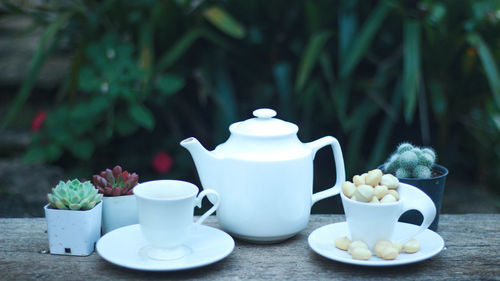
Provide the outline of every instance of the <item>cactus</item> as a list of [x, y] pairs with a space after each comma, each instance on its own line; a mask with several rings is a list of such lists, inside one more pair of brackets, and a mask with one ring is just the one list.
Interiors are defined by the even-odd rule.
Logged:
[[103, 171], [98, 175], [94, 175], [92, 178], [93, 183], [99, 191], [101, 193], [105, 196], [109, 196], [132, 195], [132, 188], [137, 185], [139, 179], [137, 174], [135, 173], [130, 174], [128, 171], [122, 171], [121, 167], [117, 165], [112, 169], [114, 170], [107, 169]]
[[436, 160], [436, 155], [433, 149], [429, 148], [420, 148], [406, 142], [400, 144], [395, 151], [389, 158], [385, 164], [385, 172], [393, 174], [397, 177], [402, 178], [431, 178], [431, 169]]
[[101, 201], [103, 194], [98, 194], [98, 190], [88, 181], [82, 182], [76, 179], [71, 181], [69, 180], [66, 182], [60, 181], [58, 185], [52, 189], [52, 193], [46, 194], [51, 208], [69, 210], [88, 210], [92, 208]]

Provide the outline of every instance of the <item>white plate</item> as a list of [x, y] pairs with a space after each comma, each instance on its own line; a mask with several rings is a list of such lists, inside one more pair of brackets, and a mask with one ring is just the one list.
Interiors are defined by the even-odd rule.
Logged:
[[114, 230], [101, 237], [96, 246], [96, 250], [101, 257], [107, 261], [116, 265], [132, 269], [151, 271], [169, 271], [189, 269], [204, 266], [218, 261], [224, 258], [230, 254], [234, 248], [234, 240], [226, 233], [218, 229], [203, 225], [194, 226], [188, 237], [183, 245], [191, 250], [190, 253], [183, 257], [175, 260], [156, 260], [139, 253], [141, 249], [148, 245], [141, 232], [139, 223]]
[[[311, 248], [320, 255], [330, 259], [345, 263], [366, 266], [389, 266], [400, 265], [418, 262], [432, 257], [439, 253], [444, 247], [444, 241], [440, 235], [428, 229], [421, 233], [415, 237], [421, 244], [421, 249], [416, 253], [412, 254], [400, 253], [395, 260], [383, 260], [374, 255], [368, 260], [357, 260], [352, 258], [348, 252], [336, 248], [334, 243], [335, 239], [340, 238], [345, 236], [349, 237], [348, 227], [346, 222], [342, 222], [323, 226], [313, 231], [309, 236], [308, 241]], [[404, 234], [417, 228], [418, 226], [411, 224], [398, 222], [395, 228], [393, 240], [397, 240]]]

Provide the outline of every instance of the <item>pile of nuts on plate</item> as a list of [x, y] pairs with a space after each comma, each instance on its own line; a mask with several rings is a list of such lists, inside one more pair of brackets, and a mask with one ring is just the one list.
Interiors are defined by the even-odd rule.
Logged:
[[347, 181], [343, 183], [342, 188], [344, 195], [356, 201], [372, 203], [392, 203], [399, 200], [399, 194], [397, 190], [399, 184], [399, 180], [391, 174], [383, 174], [380, 169], [375, 169], [361, 175], [355, 175], [353, 178], [353, 182]]
[[[385, 260], [392, 260], [396, 259], [400, 252], [405, 252], [410, 254], [415, 253], [420, 249], [420, 244], [418, 240], [413, 238], [406, 242], [403, 246], [401, 243], [388, 241], [380, 241], [375, 244], [374, 251], [376, 256]], [[335, 240], [335, 246], [339, 249], [346, 251], [351, 255], [353, 259], [364, 260], [369, 260], [372, 254], [368, 247], [364, 242], [360, 241], [350, 241], [347, 237], [343, 237]]]

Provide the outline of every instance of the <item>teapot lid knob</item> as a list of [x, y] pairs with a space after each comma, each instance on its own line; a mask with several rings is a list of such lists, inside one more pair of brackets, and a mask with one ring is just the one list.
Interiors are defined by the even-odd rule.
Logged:
[[253, 115], [258, 118], [264, 118], [266, 119], [274, 117], [277, 114], [276, 111], [268, 108], [262, 108], [253, 111]]
[[273, 117], [277, 115], [276, 111], [272, 109], [268, 108], [261, 108], [253, 111], [255, 118], [251, 118], [244, 121], [233, 123], [229, 128], [230, 132], [240, 135], [258, 137], [269, 137], [282, 136], [296, 134], [299, 128], [294, 124]]

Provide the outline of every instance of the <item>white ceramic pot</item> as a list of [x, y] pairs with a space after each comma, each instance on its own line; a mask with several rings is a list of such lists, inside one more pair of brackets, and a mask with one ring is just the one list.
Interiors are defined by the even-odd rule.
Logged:
[[102, 233], [104, 234], [108, 232], [121, 227], [139, 223], [138, 222], [138, 216], [137, 205], [135, 195], [124, 195], [120, 196], [104, 196], [102, 200], [103, 201], [102, 214]]
[[49, 204], [44, 207], [46, 219], [49, 242], [50, 253], [54, 254], [84, 256], [90, 255], [95, 250], [95, 244], [100, 237], [102, 210], [102, 201], [90, 210], [61, 210], [48, 208]]
[[[276, 112], [270, 109], [259, 109], [254, 111], [254, 118], [232, 124], [229, 128], [231, 134], [228, 140], [211, 151], [207, 151], [195, 138], [184, 139], [180, 144], [189, 150], [195, 163], [203, 188], [216, 190], [220, 197], [220, 204], [217, 215], [221, 227], [236, 237], [255, 242], [277, 242], [291, 237], [306, 227], [309, 219], [311, 206], [316, 202], [339, 193], [341, 185], [345, 180], [344, 162], [339, 142], [333, 136], [327, 136], [308, 143], [302, 143], [297, 136], [298, 127], [294, 124], [275, 118]], [[334, 186], [313, 195], [313, 160], [317, 151], [326, 146], [330, 146], [333, 152], [335, 162], [336, 182]]]

